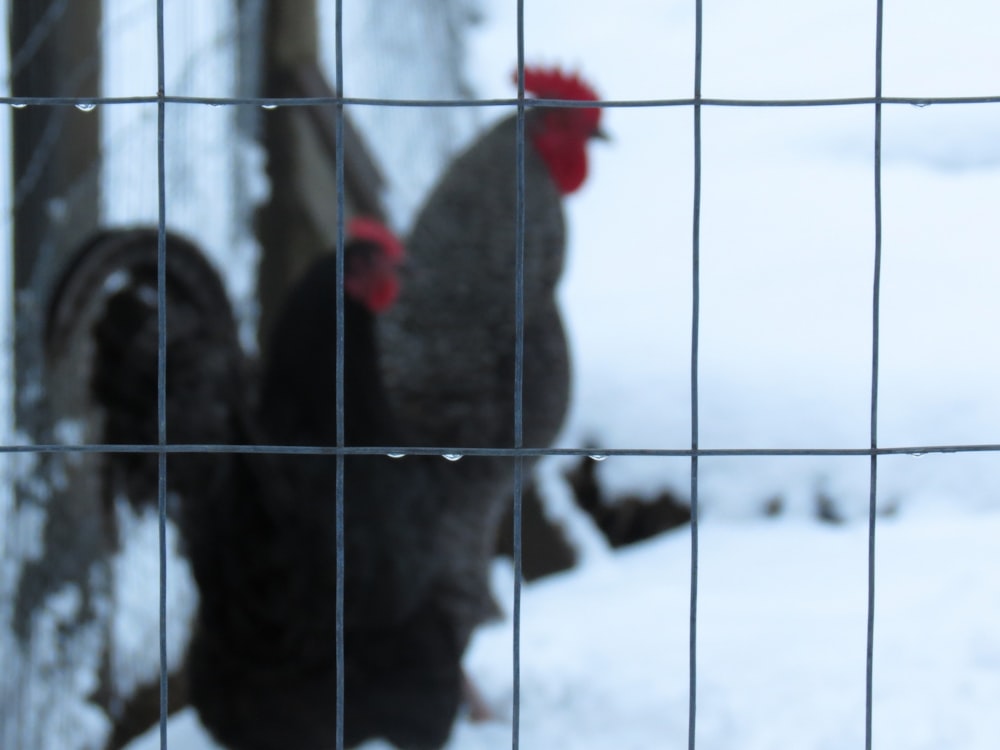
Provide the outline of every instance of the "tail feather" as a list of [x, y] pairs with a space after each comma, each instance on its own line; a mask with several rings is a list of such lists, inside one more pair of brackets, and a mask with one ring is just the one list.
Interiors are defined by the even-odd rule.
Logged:
[[[46, 356], [51, 366], [61, 360], [78, 337], [89, 336], [93, 344], [89, 378], [89, 395], [103, 417], [102, 443], [153, 446], [159, 443], [159, 419], [157, 394], [160, 320], [157, 302], [158, 232], [150, 228], [102, 231], [83, 244], [69, 262], [54, 287], [48, 303], [45, 331]], [[195, 244], [170, 232], [165, 244], [166, 399], [167, 441], [174, 443], [228, 444], [249, 442], [247, 422], [250, 398], [248, 362], [240, 346], [236, 321], [220, 276]], [[109, 455], [109, 466], [121, 468], [131, 500], [155, 493], [157, 470], [155, 453]], [[197, 486], [203, 466], [211, 457], [171, 457], [170, 484], [180, 491], [189, 482]]]
[[[46, 350], [50, 359], [63, 353], [83, 313], [118, 287], [127, 287], [134, 290], [147, 289], [144, 298], [155, 306], [157, 266], [158, 231], [151, 228], [103, 230], [90, 238], [77, 250], [58, 279], [49, 298], [45, 331]], [[235, 333], [236, 325], [222, 280], [201, 251], [191, 242], [169, 231], [166, 235], [166, 280], [168, 296], [199, 311], [218, 331], [228, 327]]]

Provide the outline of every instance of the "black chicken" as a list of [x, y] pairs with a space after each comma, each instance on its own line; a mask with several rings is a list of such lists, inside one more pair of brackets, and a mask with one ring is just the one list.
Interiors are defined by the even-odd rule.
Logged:
[[[181, 496], [179, 520], [201, 599], [186, 666], [191, 701], [216, 739], [234, 750], [332, 747], [336, 731], [336, 455], [238, 453], [170, 454], [167, 485]], [[343, 458], [345, 567], [344, 612], [346, 746], [380, 735], [402, 748], [437, 748], [447, 739], [462, 696], [461, 657], [472, 629], [483, 617], [483, 594], [463, 563], [467, 519], [457, 481], [440, 458], [350, 455]], [[258, 406], [254, 397], [255, 370], [238, 344], [234, 319], [217, 274], [193, 245], [173, 235], [167, 235], [167, 425], [170, 442], [264, 445], [335, 445], [336, 261], [332, 254], [317, 261], [291, 291], [274, 327], [268, 362], [263, 364]], [[104, 412], [106, 442], [156, 443], [156, 374], [155, 231], [135, 230], [107, 234], [89, 245], [69, 264], [50, 306], [49, 349], [55, 355], [73, 312], [103, 290], [108, 296], [94, 330], [93, 398]], [[394, 302], [401, 247], [380, 224], [355, 221], [344, 257], [344, 430], [348, 445], [395, 444], [397, 430], [381, 389], [373, 316]], [[111, 476], [123, 476], [134, 499], [154, 496], [156, 454], [112, 454], [105, 461]]]
[[[455, 448], [510, 448], [515, 446], [515, 302], [518, 195], [517, 190], [517, 118], [510, 115], [488, 130], [450, 163], [420, 209], [408, 240], [412, 272], [408, 275], [398, 304], [379, 318], [378, 329], [388, 393], [409, 444]], [[545, 449], [556, 438], [568, 406], [570, 389], [569, 351], [555, 294], [567, 245], [562, 199], [582, 187], [588, 174], [588, 145], [602, 135], [597, 93], [585, 80], [558, 69], [530, 67], [524, 70], [524, 90], [541, 98], [593, 103], [582, 107], [533, 107], [525, 114], [523, 260], [522, 446]], [[481, 457], [460, 463], [475, 520], [468, 554], [477, 556], [483, 593], [499, 530], [514, 487], [514, 461], [505, 457]], [[524, 459], [526, 473], [534, 461]]]

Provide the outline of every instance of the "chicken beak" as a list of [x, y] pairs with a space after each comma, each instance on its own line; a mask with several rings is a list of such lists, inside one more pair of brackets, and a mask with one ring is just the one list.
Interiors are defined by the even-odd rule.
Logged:
[[609, 142], [613, 140], [603, 128], [597, 127], [591, 134], [591, 138], [592, 138], [606, 142]]

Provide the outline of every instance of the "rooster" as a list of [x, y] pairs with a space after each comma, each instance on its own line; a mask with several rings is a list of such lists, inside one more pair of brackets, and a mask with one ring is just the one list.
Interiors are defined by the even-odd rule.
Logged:
[[[185, 667], [189, 697], [206, 727], [228, 748], [332, 747], [336, 731], [336, 456], [249, 453], [172, 454], [168, 460], [168, 486], [180, 496], [178, 520], [201, 599]], [[478, 601], [451, 557], [437, 553], [463, 530], [447, 509], [461, 496], [443, 461], [428, 457], [393, 461], [381, 456], [352, 455], [344, 458], [345, 556], [344, 618], [345, 674], [345, 741], [349, 747], [371, 737], [385, 737], [403, 749], [429, 750], [445, 743], [462, 697], [461, 661]], [[173, 442], [263, 445], [334, 445], [336, 441], [336, 258], [326, 255], [305, 272], [278, 313], [268, 360], [258, 369], [238, 345], [236, 325], [219, 277], [193, 244], [168, 233], [166, 273], [168, 438]], [[150, 229], [108, 233], [88, 244], [68, 266], [53, 295], [48, 328], [49, 355], [57, 358], [78, 309], [97, 306], [91, 396], [103, 412], [106, 442], [156, 443], [156, 232]], [[353, 221], [344, 258], [344, 431], [350, 445], [395, 443], [395, 425], [380, 385], [373, 318], [394, 303], [402, 247], [388, 231], [372, 221]], [[148, 502], [156, 493], [156, 454], [110, 454], [106, 459], [109, 477], [122, 477], [133, 500]]]
[[[407, 242], [410, 262], [398, 303], [378, 320], [382, 360], [389, 397], [405, 429], [408, 444], [442, 447], [507, 448], [514, 447], [515, 301], [517, 116], [500, 121], [451, 162], [420, 210]], [[588, 174], [587, 146], [592, 139], [602, 137], [600, 107], [530, 106], [524, 117], [523, 416], [523, 446], [546, 447], [555, 439], [567, 411], [570, 373], [567, 345], [555, 295], [564, 260], [566, 239], [562, 200], [582, 186]], [[458, 464], [466, 479], [474, 534], [465, 541], [467, 559], [475, 559], [483, 596], [487, 596], [489, 563], [513, 484], [513, 461], [500, 457], [474, 457]], [[524, 90], [544, 99], [596, 102], [598, 97], [588, 82], [560, 70], [530, 67], [524, 70]]]

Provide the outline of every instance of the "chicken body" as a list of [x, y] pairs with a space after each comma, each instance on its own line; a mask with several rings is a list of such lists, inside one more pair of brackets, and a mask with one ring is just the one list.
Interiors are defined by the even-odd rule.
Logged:
[[[170, 454], [167, 463], [168, 486], [180, 496], [179, 520], [184, 544], [199, 590], [200, 602], [185, 668], [191, 702], [215, 738], [232, 750], [318, 749], [336, 744], [337, 458], [332, 455], [278, 455], [240, 453]], [[350, 747], [372, 737], [385, 737], [402, 749], [430, 750], [445, 743], [461, 699], [461, 657], [469, 635], [455, 611], [467, 598], [436, 551], [450, 532], [443, 501], [458, 494], [448, 487], [444, 461], [394, 461], [381, 456], [347, 456], [344, 460], [344, 551], [345, 743]], [[336, 273], [333, 255], [317, 261], [290, 294], [274, 334], [273, 358], [264, 365], [259, 409], [253, 397], [257, 371], [239, 347], [231, 311], [219, 277], [194, 246], [170, 234], [167, 243], [167, 425], [170, 442], [260, 445], [334, 445], [335, 437]], [[88, 297], [105, 295], [95, 327], [91, 398], [104, 412], [106, 441], [130, 443], [156, 443], [156, 376], [155, 231], [142, 230], [98, 256], [89, 248], [69, 267], [54, 299], [49, 329], [58, 332], [69, 311]], [[372, 259], [380, 259], [380, 248], [356, 240], [345, 249], [344, 347], [345, 431], [350, 445], [388, 440], [394, 428], [381, 388], [373, 330], [375, 309], [391, 302], [395, 289], [368, 282]], [[145, 503], [156, 496], [156, 454], [111, 454], [107, 460], [109, 476], [125, 476], [128, 492]], [[102, 292], [113, 275], [119, 274], [117, 291]], [[53, 333], [50, 349], [57, 353], [59, 336]]]
[[[409, 237], [410, 264], [399, 302], [378, 320], [380, 347], [388, 395], [408, 444], [454, 448], [515, 448], [515, 392], [517, 204], [517, 119], [512, 116], [496, 124], [451, 163], [424, 204]], [[586, 142], [597, 134], [600, 111], [592, 108], [536, 108], [525, 115], [523, 259], [523, 365], [521, 446], [540, 448], [549, 446], [560, 430], [569, 402], [570, 371], [568, 348], [555, 294], [564, 263], [566, 236], [562, 197], [579, 187], [586, 175]], [[460, 462], [468, 497], [466, 528], [475, 530], [462, 540], [462, 559], [475, 562], [470, 570], [487, 599], [489, 563], [496, 545], [497, 531], [513, 489], [514, 463], [512, 458], [474, 456]], [[588, 86], [560, 71], [526, 70], [526, 87], [547, 98], [597, 99]]]

